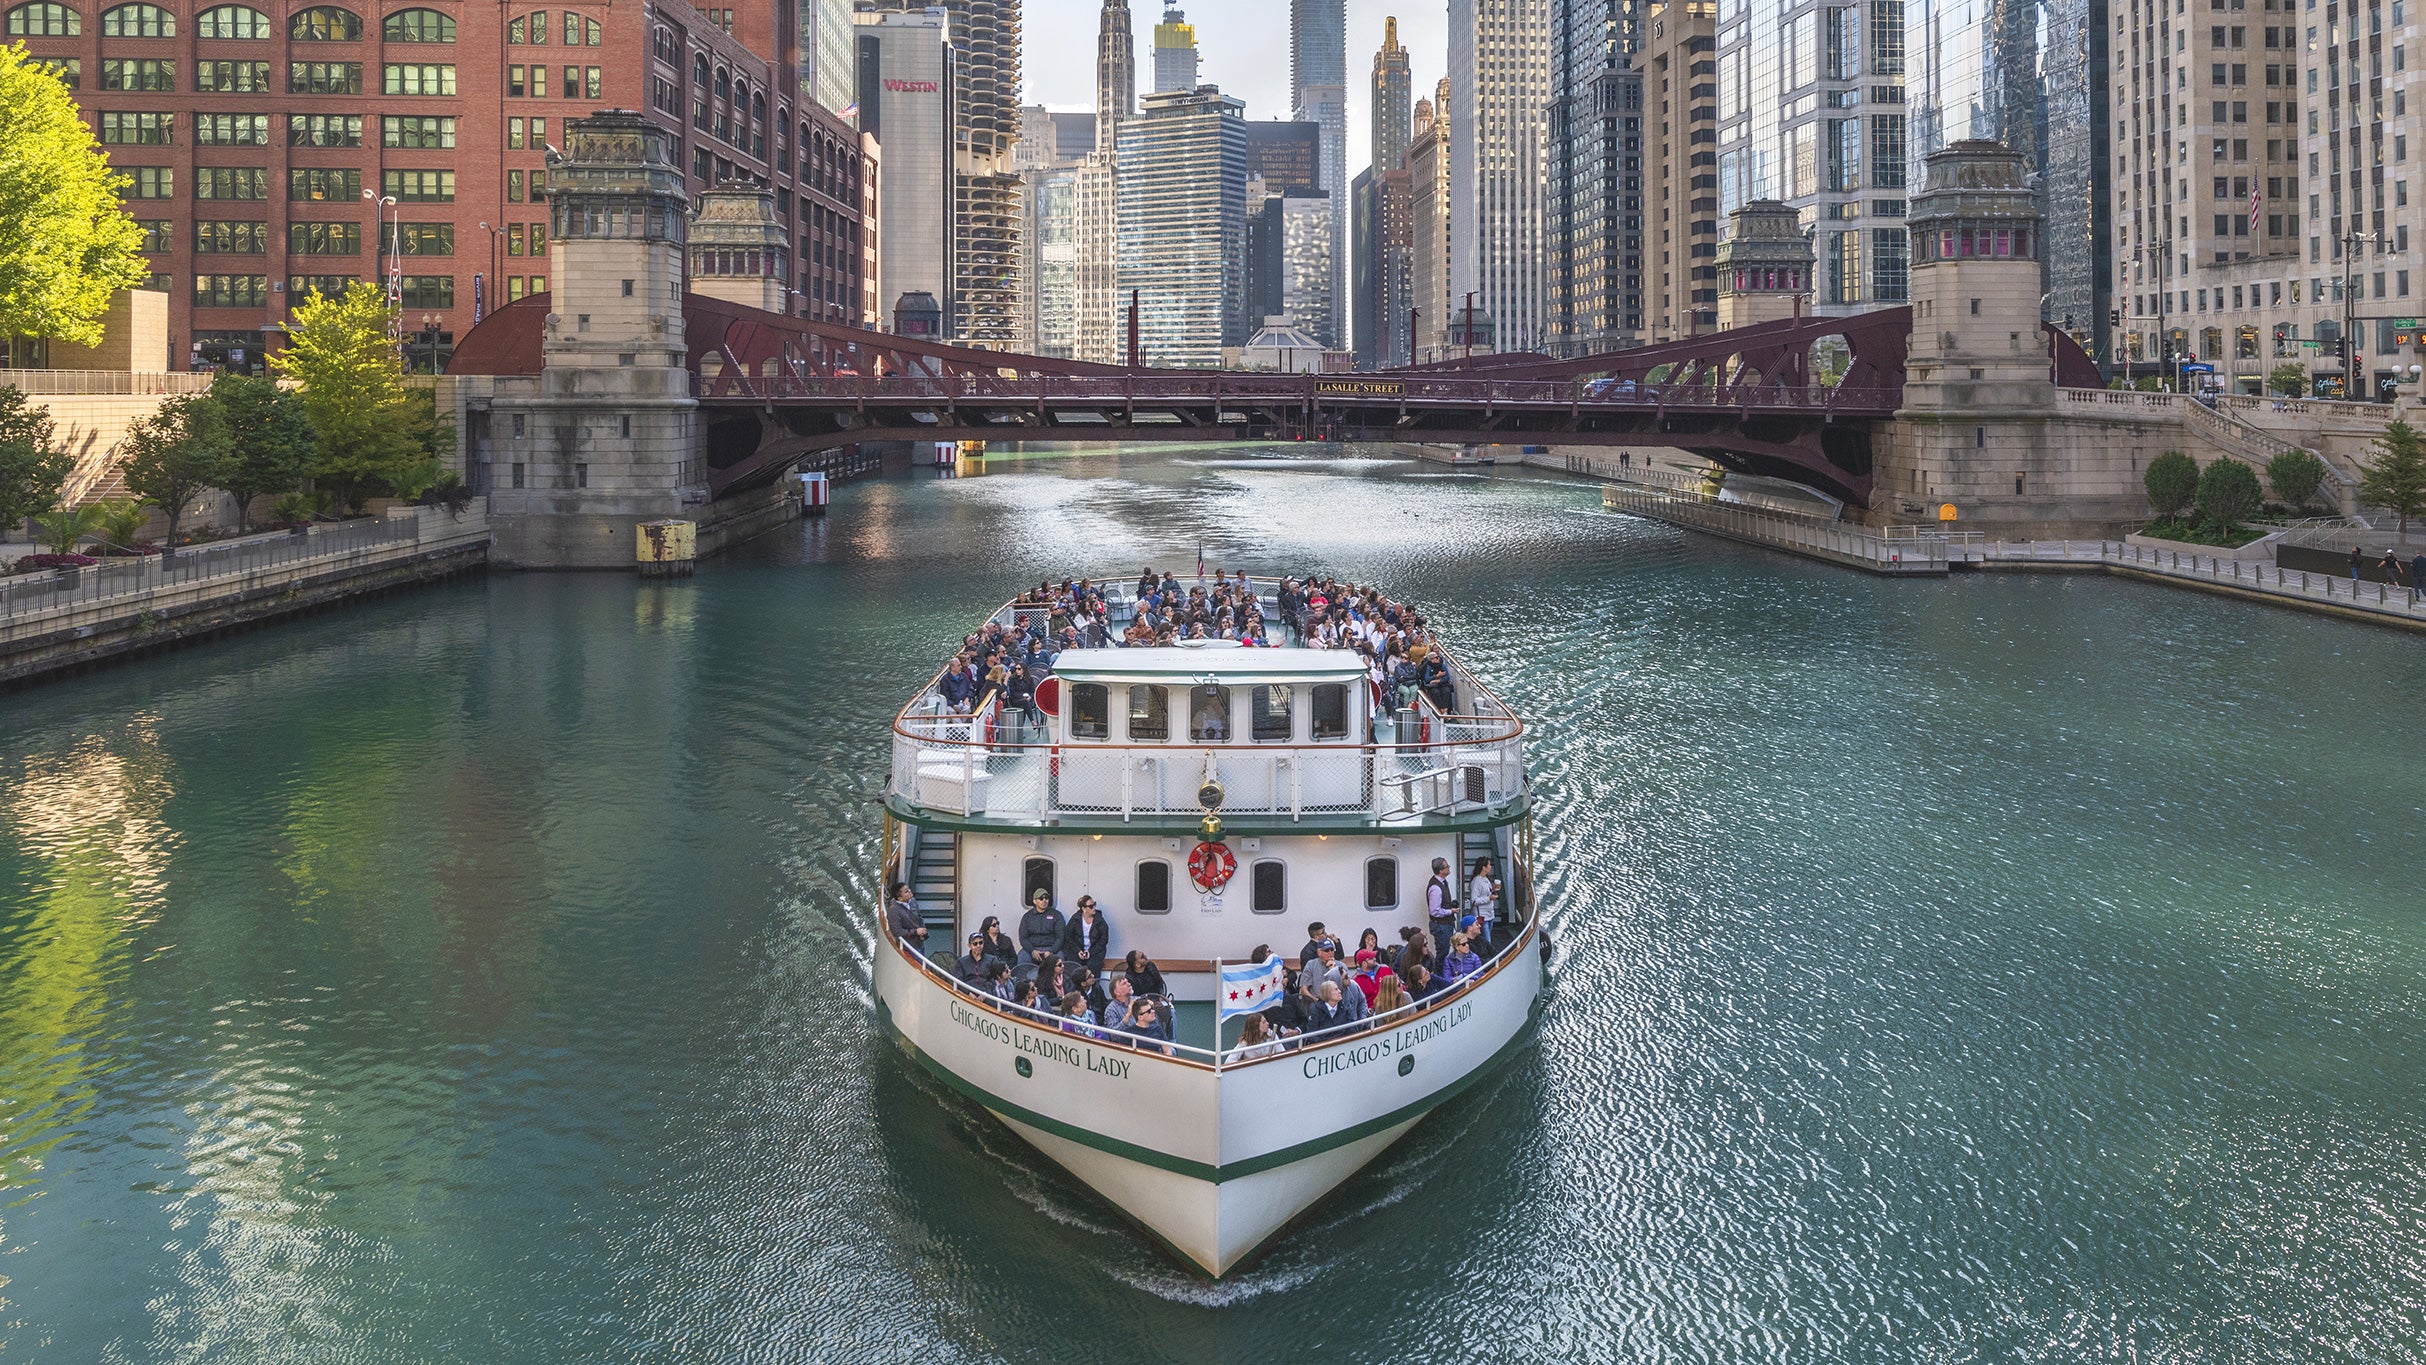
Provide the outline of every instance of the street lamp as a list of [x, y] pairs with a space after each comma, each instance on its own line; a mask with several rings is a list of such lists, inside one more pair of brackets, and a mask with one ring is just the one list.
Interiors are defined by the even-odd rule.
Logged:
[[400, 214], [397, 197], [390, 195], [378, 195], [368, 189], [361, 192], [365, 201], [374, 204], [374, 241], [376, 237], [377, 220], [380, 208], [388, 209], [392, 230], [388, 259], [389, 263], [386, 299], [389, 309], [391, 338], [397, 349], [400, 361], [403, 353], [403, 337], [401, 307]]
[[[2169, 323], [2170, 290], [2169, 278], [2172, 256], [2170, 238], [2165, 238], [2136, 248], [2134, 254], [2145, 270], [2151, 251], [2156, 253], [2159, 308], [2157, 314], [2159, 323], [2158, 358], [2170, 373], [2169, 388], [2178, 390], [2179, 371], [2172, 365], [2172, 342]], [[2129, 364], [2127, 360], [2127, 379], [2129, 374]], [[2144, 318], [2145, 313], [2134, 315]]]
[[2382, 234], [2359, 232], [2354, 228], [2342, 236], [2344, 272], [2343, 276], [2344, 327], [2342, 341], [2342, 358], [2345, 401], [2362, 401], [2357, 384], [2356, 306], [2359, 274], [2356, 269], [2357, 252], [2361, 245], [2372, 244], [2380, 251], [2388, 244]]
[[[482, 221], [477, 224], [487, 235], [489, 244], [488, 259], [489, 270], [485, 284], [488, 306], [492, 311], [497, 299], [501, 297], [502, 284], [499, 278], [499, 258], [498, 253], [500, 229], [486, 221]], [[476, 316], [475, 325], [480, 320]]]

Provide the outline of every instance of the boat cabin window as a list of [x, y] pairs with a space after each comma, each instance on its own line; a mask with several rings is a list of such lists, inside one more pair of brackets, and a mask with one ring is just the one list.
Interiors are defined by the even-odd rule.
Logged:
[[1128, 738], [1132, 741], [1167, 741], [1170, 737], [1167, 691], [1159, 686], [1133, 685], [1128, 688]]
[[1368, 859], [1365, 865], [1365, 903], [1368, 910], [1377, 911], [1395, 909], [1399, 902], [1399, 868], [1397, 858], [1384, 856]]
[[1207, 684], [1190, 690], [1190, 736], [1192, 740], [1202, 742], [1226, 742], [1230, 736], [1229, 713], [1229, 688]]
[[1286, 741], [1293, 738], [1293, 688], [1288, 685], [1259, 685], [1251, 688], [1251, 738], [1257, 741]]
[[1081, 683], [1071, 689], [1071, 736], [1077, 739], [1104, 739], [1108, 737], [1108, 719], [1109, 703], [1107, 686], [1097, 683]]
[[1285, 910], [1286, 875], [1284, 862], [1277, 860], [1259, 860], [1252, 865], [1250, 882], [1251, 888], [1250, 911], [1259, 914], [1278, 914]]
[[1166, 860], [1148, 860], [1137, 863], [1136, 870], [1135, 910], [1139, 913], [1152, 914], [1168, 913], [1172, 909], [1171, 890], [1171, 864]]
[[1052, 859], [1044, 857], [1029, 857], [1023, 863], [1020, 902], [1021, 914], [1028, 909], [1036, 890], [1043, 889], [1058, 909], [1058, 898], [1055, 892], [1055, 865]]
[[1310, 702], [1311, 738], [1316, 741], [1348, 739], [1349, 735], [1348, 687], [1343, 684], [1318, 684], [1311, 688]]

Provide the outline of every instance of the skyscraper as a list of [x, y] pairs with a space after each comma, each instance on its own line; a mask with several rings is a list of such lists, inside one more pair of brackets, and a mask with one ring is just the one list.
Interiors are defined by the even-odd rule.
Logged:
[[1644, 304], [1634, 326], [1646, 343], [1679, 340], [1716, 329], [1719, 309], [1717, 191], [1715, 180], [1716, 96], [1716, 4], [1711, 0], [1656, 0], [1644, 13], [1631, 74], [1638, 85], [1644, 148], [1639, 158], [1645, 204], [1635, 242], [1642, 263], [1640, 289]]
[[1499, 351], [1536, 349], [1547, 342], [1549, 314], [1544, 264], [1545, 110], [1550, 94], [1549, 0], [1450, 0], [1448, 74], [1455, 117], [1449, 121], [1450, 294], [1461, 315], [1468, 292], [1494, 323]]
[[[1644, 324], [1645, 229], [1643, 179], [1644, 146], [1671, 135], [1679, 157], [1687, 156], [1682, 129], [1666, 135], [1654, 125], [1645, 137], [1643, 80], [1628, 64], [1636, 43], [1640, 0], [1552, 0], [1552, 96], [1547, 113], [1548, 154], [1545, 223], [1549, 327], [1545, 348], [1562, 355], [1594, 354], [1638, 343]], [[1713, 148], [1696, 145], [1689, 154], [1713, 163]], [[1715, 91], [1716, 75], [1702, 82]]]
[[1177, 5], [1166, 6], [1163, 21], [1154, 29], [1154, 92], [1194, 90], [1198, 80], [1200, 62], [1193, 29]]
[[1403, 167], [1411, 135], [1411, 77], [1409, 53], [1399, 42], [1396, 18], [1386, 18], [1383, 44], [1375, 54], [1372, 77], [1370, 164], [1376, 175]]
[[1101, 364], [1123, 359], [1115, 287], [1115, 168], [1119, 128], [1136, 112], [1136, 60], [1132, 14], [1127, 0], [1104, 0], [1098, 22], [1095, 151], [1077, 178], [1075, 190], [1079, 241], [1073, 328], [1075, 357]]
[[1299, 324], [1333, 348], [1343, 348], [1348, 340], [1344, 304], [1347, 297], [1347, 212], [1345, 51], [1346, 47], [1346, 0], [1291, 0], [1291, 83], [1294, 120], [1319, 124], [1322, 130], [1321, 185], [1334, 207], [1330, 220], [1333, 237], [1330, 263], [1336, 275], [1328, 294], [1333, 309], [1326, 317], [1298, 317]]
[[1384, 41], [1375, 54], [1372, 70], [1369, 193], [1356, 197], [1354, 268], [1357, 281], [1354, 331], [1359, 362], [1380, 368], [1405, 364], [1410, 359], [1406, 313], [1411, 304], [1412, 223], [1406, 162], [1411, 141], [1411, 78], [1409, 54], [1398, 42], [1396, 18], [1385, 20]]
[[1120, 124], [1116, 157], [1116, 291], [1121, 299], [1138, 291], [1141, 350], [1146, 364], [1216, 369], [1224, 348], [1246, 340], [1245, 294], [1246, 138], [1243, 102], [1209, 87], [1145, 95], [1139, 115]]
[[950, 214], [953, 191], [952, 117], [954, 65], [948, 18], [924, 11], [858, 12], [860, 127], [881, 141], [879, 216], [874, 226], [878, 245], [875, 314], [889, 328], [902, 297], [927, 294], [951, 316], [953, 227]]
[[1450, 224], [1447, 142], [1450, 120], [1447, 78], [1442, 79], [1433, 100], [1417, 100], [1413, 113], [1413, 133], [1408, 156], [1410, 220], [1410, 306], [1414, 311], [1410, 341], [1415, 363], [1436, 360], [1444, 354], [1449, 282]]
[[828, 110], [841, 111], [856, 101], [856, 55], [857, 39], [852, 0], [797, 0], [800, 50], [800, 82], [803, 93]]
[[889, 13], [914, 13], [939, 8], [948, 12], [954, 50], [954, 77], [950, 90], [952, 111], [951, 296], [946, 305], [947, 334], [964, 344], [1007, 350], [1019, 344], [1028, 330], [1020, 316], [1023, 212], [1022, 182], [1011, 161], [1021, 125], [1017, 99], [1021, 83], [1021, 0], [949, 0], [934, 6], [927, 0], [859, 0], [861, 21]]

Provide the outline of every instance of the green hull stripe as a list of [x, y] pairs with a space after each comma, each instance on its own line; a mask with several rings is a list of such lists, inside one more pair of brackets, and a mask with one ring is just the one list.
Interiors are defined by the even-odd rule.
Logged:
[[1541, 1002], [1538, 995], [1529, 1007], [1525, 1022], [1499, 1050], [1450, 1085], [1406, 1106], [1319, 1138], [1242, 1161], [1216, 1166], [1183, 1158], [1092, 1132], [1013, 1104], [950, 1071], [924, 1053], [895, 1026], [881, 995], [877, 999], [877, 1013], [884, 1027], [909, 1044], [913, 1056], [936, 1078], [984, 1108], [1078, 1144], [1126, 1159], [1211, 1183], [1224, 1183], [1294, 1163], [1413, 1120], [1452, 1099], [1500, 1066], [1529, 1036]]

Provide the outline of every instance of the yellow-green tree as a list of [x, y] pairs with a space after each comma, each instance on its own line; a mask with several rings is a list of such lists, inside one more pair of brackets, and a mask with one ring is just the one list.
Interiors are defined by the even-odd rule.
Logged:
[[437, 423], [431, 393], [407, 386], [403, 363], [389, 331], [395, 316], [378, 287], [357, 281], [334, 299], [315, 291], [293, 310], [285, 349], [271, 363], [301, 387], [304, 412], [318, 444], [311, 472], [317, 484], [351, 509], [373, 496], [416, 497], [437, 481], [443, 468], [438, 455], [451, 446], [451, 432]]
[[140, 229], [126, 214], [118, 196], [125, 179], [113, 171], [61, 80], [30, 60], [21, 45], [0, 48], [0, 335], [51, 337], [94, 346], [102, 339], [101, 319], [114, 292], [144, 285], [149, 273]]

